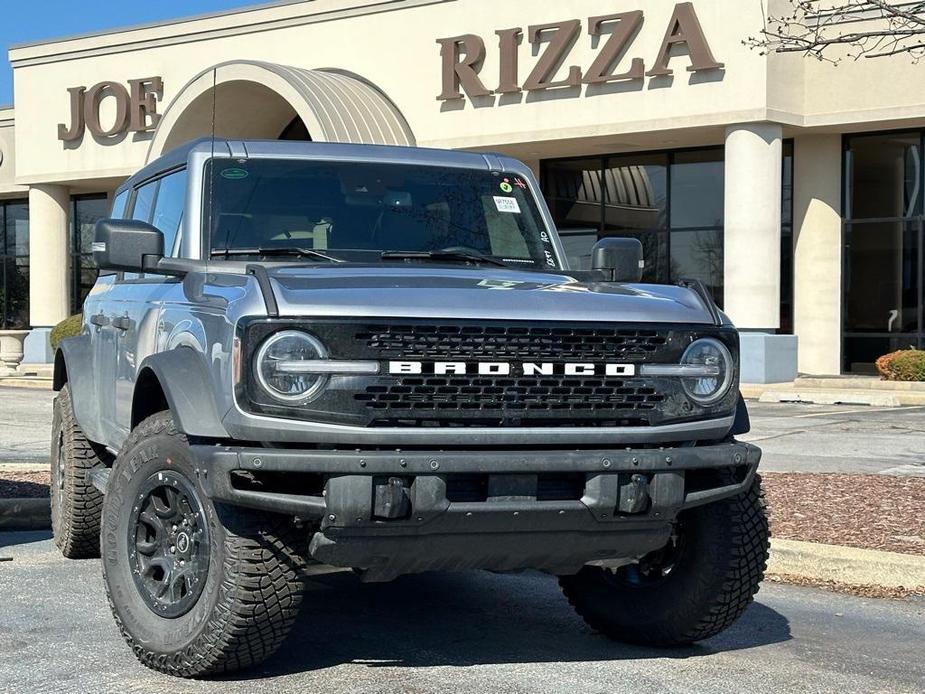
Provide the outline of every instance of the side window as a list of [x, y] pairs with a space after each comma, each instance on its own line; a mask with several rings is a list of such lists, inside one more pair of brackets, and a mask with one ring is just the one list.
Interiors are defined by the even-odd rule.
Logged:
[[188, 176], [187, 170], [179, 171], [161, 179], [160, 186], [151, 223], [164, 233], [164, 243], [165, 255], [171, 256], [175, 254], [175, 246], [183, 216]]
[[134, 220], [148, 222], [151, 220], [151, 215], [159, 181], [154, 181], [137, 189], [131, 218]]
[[117, 219], [123, 218], [125, 213], [126, 207], [128, 200], [128, 190], [124, 190], [115, 197], [110, 214], [110, 218]]

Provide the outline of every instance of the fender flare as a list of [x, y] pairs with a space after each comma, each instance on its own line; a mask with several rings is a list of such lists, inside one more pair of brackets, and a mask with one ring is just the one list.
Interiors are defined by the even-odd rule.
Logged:
[[138, 371], [137, 387], [145, 370], [153, 372], [161, 387], [179, 429], [187, 435], [212, 438], [229, 438], [215, 401], [213, 385], [208, 369], [201, 354], [188, 347], [179, 347], [171, 350], [151, 355], [144, 359]]
[[750, 418], [745, 400], [741, 394], [739, 393], [734, 423], [730, 433], [734, 436], [749, 433], [751, 429]]
[[99, 401], [93, 367], [93, 349], [89, 333], [62, 340], [55, 355], [53, 385], [54, 391], [59, 391], [67, 384], [70, 390], [74, 415], [81, 430], [88, 439], [98, 443], [103, 442], [103, 433], [101, 429]]

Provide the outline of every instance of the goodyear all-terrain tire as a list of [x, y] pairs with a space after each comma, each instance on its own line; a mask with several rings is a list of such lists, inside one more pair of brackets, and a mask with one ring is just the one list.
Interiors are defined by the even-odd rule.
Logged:
[[69, 386], [65, 385], [54, 400], [50, 466], [51, 517], [55, 543], [65, 557], [73, 559], [100, 557], [100, 524], [103, 496], [92, 484], [86, 476], [90, 470], [104, 465], [98, 450], [83, 434], [74, 415]]
[[596, 567], [585, 567], [578, 574], [559, 578], [562, 590], [579, 615], [594, 629], [617, 641], [653, 646], [678, 646], [709, 638], [724, 630], [740, 617], [751, 602], [763, 577], [768, 556], [768, 525], [760, 478], [756, 476], [750, 488], [738, 496], [685, 512], [679, 518], [677, 534], [668, 547], [643, 559], [639, 564], [612, 570]]
[[145, 420], [132, 432], [114, 466], [105, 497], [102, 528], [103, 569], [109, 603], [119, 629], [139, 660], [150, 668], [175, 676], [198, 677], [233, 671], [259, 663], [272, 654], [284, 640], [296, 618], [302, 598], [304, 569], [303, 543], [291, 519], [214, 503], [206, 496], [191, 461], [188, 445], [169, 413], [159, 413]]

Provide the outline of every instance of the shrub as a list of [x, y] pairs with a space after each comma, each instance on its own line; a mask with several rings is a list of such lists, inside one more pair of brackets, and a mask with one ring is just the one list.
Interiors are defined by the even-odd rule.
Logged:
[[885, 355], [877, 360], [876, 367], [885, 380], [898, 381], [912, 381], [925, 382], [925, 350], [908, 349], [895, 352]]
[[895, 359], [901, 352], [897, 351], [882, 356], [876, 360], [875, 364], [878, 371], [884, 380], [895, 380], [892, 370], [892, 366]]
[[82, 328], [82, 314], [77, 314], [67, 318], [59, 323], [52, 329], [49, 340], [53, 350], [57, 350], [62, 340], [80, 335]]
[[925, 381], [925, 351], [919, 350], [907, 350], [897, 355], [893, 360], [891, 365], [891, 369], [895, 375], [895, 379], [901, 381]]

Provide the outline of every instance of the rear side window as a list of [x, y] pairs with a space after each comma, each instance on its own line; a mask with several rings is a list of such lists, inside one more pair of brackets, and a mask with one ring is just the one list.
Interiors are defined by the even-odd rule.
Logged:
[[137, 190], [131, 219], [139, 221], [150, 222], [155, 198], [159, 181], [154, 181], [143, 186]]
[[112, 208], [109, 216], [114, 219], [118, 219], [123, 218], [128, 200], [128, 190], [124, 190], [116, 196], [113, 202]]
[[151, 223], [164, 234], [164, 247], [166, 255], [172, 255], [178, 238], [180, 226], [182, 222], [188, 176], [187, 171], [182, 170], [161, 179]]

